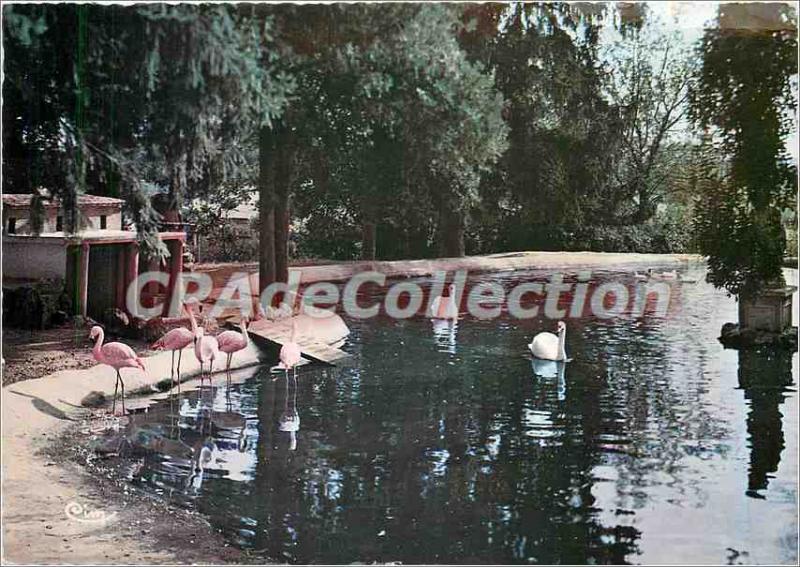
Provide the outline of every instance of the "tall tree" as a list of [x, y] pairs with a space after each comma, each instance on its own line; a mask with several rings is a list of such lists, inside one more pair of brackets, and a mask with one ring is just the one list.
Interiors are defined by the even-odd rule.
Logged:
[[658, 205], [663, 201], [674, 177], [680, 173], [679, 164], [688, 161], [685, 141], [687, 137], [688, 89], [692, 73], [689, 54], [678, 31], [664, 32], [662, 23], [645, 9], [637, 17], [634, 24], [623, 21], [620, 26], [621, 36], [603, 52], [603, 61], [610, 71], [605, 74], [607, 91], [613, 105], [619, 109], [622, 125], [617, 167], [613, 168], [616, 188], [615, 194], [617, 205], [611, 210], [618, 214], [620, 222], [641, 223], [654, 217]]
[[503, 115], [510, 129], [508, 150], [491, 176], [486, 177], [481, 189], [484, 199], [481, 213], [484, 221], [483, 239], [492, 238], [494, 246], [516, 249], [535, 246], [546, 246], [550, 232], [562, 225], [572, 227], [601, 218], [607, 213], [608, 191], [619, 137], [620, 121], [617, 113], [602, 94], [602, 76], [597, 54], [598, 28], [603, 9], [579, 4], [485, 4], [468, 7], [464, 17], [469, 26], [460, 38], [471, 58], [482, 62], [495, 73], [497, 86], [507, 101]]
[[[281, 128], [290, 129], [298, 151], [292, 155], [292, 164], [298, 171], [292, 178], [293, 189], [302, 188], [299, 203], [305, 215], [328, 215], [332, 201], [346, 208], [362, 229], [362, 256], [370, 258], [376, 254], [380, 222], [402, 224], [401, 230], [420, 225], [437, 225], [440, 207], [461, 218], [465, 201], [475, 197], [479, 179], [504, 150], [505, 128], [501, 115], [503, 101], [494, 88], [492, 76], [478, 65], [467, 61], [455, 38], [460, 26], [457, 10], [440, 6], [394, 5], [390, 6], [303, 7], [272, 6], [279, 38], [287, 48], [287, 57], [281, 58], [300, 85]], [[464, 253], [457, 228], [453, 254]]]
[[742, 297], [752, 296], [769, 283], [782, 278], [781, 266], [786, 242], [781, 227], [781, 211], [795, 199], [797, 167], [786, 152], [786, 140], [791, 130], [796, 103], [791, 82], [797, 71], [797, 13], [788, 4], [724, 4], [719, 7], [717, 25], [706, 32], [698, 49], [702, 59], [702, 68], [692, 92], [692, 114], [699, 125], [707, 130], [709, 142], [726, 157], [726, 161], [705, 179], [706, 192], [699, 198], [695, 229], [701, 252], [709, 257], [709, 282]]

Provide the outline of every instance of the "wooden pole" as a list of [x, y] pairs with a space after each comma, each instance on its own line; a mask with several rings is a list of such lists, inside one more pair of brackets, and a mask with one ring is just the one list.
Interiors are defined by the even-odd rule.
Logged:
[[78, 313], [84, 317], [86, 317], [88, 312], [88, 287], [90, 246], [87, 242], [83, 242], [80, 247], [79, 281], [78, 287], [79, 291], [79, 300]]
[[163, 316], [171, 316], [175, 317], [180, 315], [180, 313], [170, 313], [170, 309], [174, 302], [175, 294], [180, 292], [179, 280], [183, 269], [183, 242], [179, 239], [168, 241], [167, 245], [170, 253], [169, 270], [169, 279], [168, 288], [164, 304]]
[[[139, 253], [138, 244], [132, 243], [128, 245], [127, 254], [127, 267], [125, 279], [125, 289], [126, 299], [130, 286], [135, 285], [138, 275]], [[130, 309], [127, 310], [130, 316], [134, 317], [138, 316], [136, 305], [132, 305]]]

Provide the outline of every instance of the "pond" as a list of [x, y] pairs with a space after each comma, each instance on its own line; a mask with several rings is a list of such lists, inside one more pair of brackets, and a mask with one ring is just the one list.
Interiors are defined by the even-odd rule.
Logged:
[[[694, 268], [700, 283], [675, 283], [668, 316], [602, 319], [587, 314], [567, 319], [566, 352], [574, 359], [554, 373], [534, 366], [525, 349], [535, 332], [554, 329], [554, 322], [543, 318], [478, 320], [465, 315], [454, 327], [434, 327], [428, 318], [348, 320], [352, 333], [345, 348], [354, 355], [345, 367], [304, 366], [295, 379], [257, 367], [244, 382], [175, 395], [134, 416], [125, 434], [144, 452], [135, 454], [129, 480], [178, 504], [196, 508], [233, 543], [268, 559], [297, 563], [401, 562], [406, 563], [788, 563], [797, 561], [797, 477], [798, 450], [797, 357], [748, 354], [723, 349], [716, 339], [723, 322], [736, 320], [736, 302], [703, 282], [702, 268]], [[470, 281], [496, 281], [506, 288], [545, 274], [515, 272], [477, 276]], [[593, 283], [616, 281], [634, 285], [632, 272], [595, 274]]]

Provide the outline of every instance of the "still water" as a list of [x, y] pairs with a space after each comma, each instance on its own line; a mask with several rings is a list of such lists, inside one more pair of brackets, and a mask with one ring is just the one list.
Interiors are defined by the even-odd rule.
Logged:
[[[519, 321], [506, 316], [486, 322], [464, 316], [455, 327], [435, 326], [427, 318], [346, 320], [352, 331], [345, 349], [354, 354], [346, 367], [305, 366], [295, 379], [260, 368], [227, 392], [224, 384], [172, 397], [135, 416], [125, 433], [134, 443], [130, 481], [179, 504], [198, 508], [233, 543], [268, 559], [301, 563], [399, 562], [408, 563], [797, 563], [797, 358], [740, 353], [723, 349], [716, 339], [722, 324], [736, 319], [736, 302], [702, 282], [703, 273], [696, 270], [700, 283], [674, 283], [671, 307], [666, 317], [598, 319], [589, 315], [567, 319], [567, 352], [574, 360], [562, 367], [535, 367], [524, 347], [536, 332], [555, 328], [542, 317]], [[543, 273], [480, 276], [472, 281], [497, 281], [507, 288]], [[631, 272], [601, 274], [597, 279], [634, 285]]]

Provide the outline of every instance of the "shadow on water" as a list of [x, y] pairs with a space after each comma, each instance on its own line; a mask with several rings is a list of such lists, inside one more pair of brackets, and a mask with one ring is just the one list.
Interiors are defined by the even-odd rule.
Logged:
[[[779, 463], [797, 459], [796, 438], [789, 434], [798, 422], [785, 407], [797, 403], [790, 386], [797, 360], [724, 351], [715, 339], [722, 322], [736, 313], [736, 304], [704, 283], [676, 290], [680, 307], [663, 319], [600, 319], [585, 315], [567, 321], [567, 354], [575, 359], [567, 364], [531, 361], [525, 347], [536, 332], [554, 327], [546, 318], [479, 320], [463, 318], [453, 325], [426, 319], [347, 321], [353, 331], [346, 346], [354, 359], [344, 367], [303, 366], [296, 379], [261, 368], [230, 388], [207, 388], [155, 403], [147, 412], [134, 415], [125, 431], [97, 443], [127, 454], [139, 464], [130, 470], [130, 480], [181, 505], [197, 508], [236, 545], [266, 559], [296, 563], [402, 562], [407, 563], [664, 563], [683, 555], [706, 563], [723, 563], [733, 550], [750, 550], [749, 557], [766, 563], [788, 557], [768, 539], [747, 535], [739, 526], [755, 524], [744, 501], [763, 507], [751, 513], [775, 516], [777, 523], [796, 514], [796, 478], [781, 477]], [[523, 275], [480, 276], [508, 287]]]

